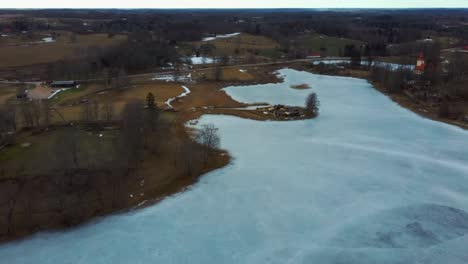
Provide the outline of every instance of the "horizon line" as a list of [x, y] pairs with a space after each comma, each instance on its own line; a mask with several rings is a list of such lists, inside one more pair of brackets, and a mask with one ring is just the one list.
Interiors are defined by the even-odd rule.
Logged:
[[373, 10], [406, 10], [410, 9], [415, 10], [440, 9], [468, 9], [468, 5], [467, 7], [231, 7], [205, 7], [201, 8], [193, 7], [188, 8], [180, 7], [128, 7], [124, 8], [114, 7], [30, 7], [17, 7], [19, 8], [12, 7], [0, 7], [0, 10], [59, 10], [57, 9], [66, 10], [88, 10], [92, 9], [97, 10], [261, 10], [273, 10], [271, 9], [280, 10], [331, 10], [329, 9], [338, 10], [354, 10], [358, 9]]

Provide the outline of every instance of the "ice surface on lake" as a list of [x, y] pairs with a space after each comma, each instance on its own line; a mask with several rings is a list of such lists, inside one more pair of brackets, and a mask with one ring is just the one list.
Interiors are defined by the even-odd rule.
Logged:
[[[364, 80], [316, 75], [290, 70], [283, 70], [279, 73], [285, 77], [285, 83], [242, 87], [230, 87], [225, 90], [233, 97], [248, 103], [261, 102], [302, 105], [308, 93], [315, 91], [321, 101], [320, 114], [316, 119], [290, 122], [262, 122], [226, 116], [204, 116], [198, 124], [214, 123], [220, 130], [222, 147], [230, 151], [233, 158], [231, 165], [206, 175], [190, 190], [167, 199], [156, 205], [141, 210], [103, 218], [95, 222], [67, 232], [42, 233], [31, 238], [0, 247], [1, 263], [259, 263], [468, 263], [468, 133], [458, 128], [422, 118], [402, 108], [374, 89]], [[289, 89], [290, 84], [305, 83], [312, 85], [310, 90]]]

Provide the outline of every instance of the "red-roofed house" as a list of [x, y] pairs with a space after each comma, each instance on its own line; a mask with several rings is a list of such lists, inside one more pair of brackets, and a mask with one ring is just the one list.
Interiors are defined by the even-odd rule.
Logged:
[[312, 53], [308, 55], [307, 58], [309, 59], [316, 58], [320, 58], [321, 56], [321, 54], [319, 53]]

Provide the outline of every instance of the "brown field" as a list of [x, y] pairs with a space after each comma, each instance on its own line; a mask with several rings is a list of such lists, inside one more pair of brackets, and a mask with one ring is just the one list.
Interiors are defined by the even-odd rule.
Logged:
[[[89, 84], [86, 88], [75, 90], [68, 90], [59, 94], [57, 98], [52, 99], [55, 104], [58, 105], [57, 109], [66, 121], [80, 120], [81, 116], [81, 106], [80, 102], [82, 99], [91, 100], [95, 100], [99, 103], [102, 104], [109, 101], [113, 102], [116, 117], [118, 117], [128, 101], [139, 100], [144, 101], [148, 93], [152, 92], [155, 96], [157, 105], [161, 108], [167, 108], [165, 103], [169, 98], [178, 96], [184, 91], [180, 84], [154, 81], [148, 81], [144, 83], [137, 83], [131, 88], [120, 90], [106, 90], [105, 86], [97, 84]], [[63, 121], [59, 115], [54, 115], [54, 121]]]
[[0, 106], [4, 105], [8, 100], [16, 95], [16, 86], [13, 84], [0, 84]]
[[[230, 67], [228, 68], [223, 68], [222, 71], [222, 75], [221, 79], [224, 81], [249, 81], [254, 79], [253, 75], [251, 74], [249, 70], [244, 69], [236, 67]], [[214, 80], [214, 69], [205, 69], [207, 70], [200, 69], [202, 70], [198, 70], [192, 75], [195, 77], [201, 77], [208, 80]]]
[[[80, 56], [79, 51], [81, 49], [85, 49], [89, 47], [108, 47], [122, 42], [127, 39], [127, 35], [119, 35], [109, 38], [107, 34], [76, 35], [76, 42], [70, 42], [70, 33], [66, 32], [60, 32], [60, 36], [56, 38], [56, 42], [33, 44], [24, 44], [26, 43], [24, 39], [13, 37], [15, 38], [2, 46], [0, 50], [0, 67], [13, 67], [31, 65], [51, 62], [66, 58], [72, 58]], [[10, 46], [13, 44], [19, 44], [15, 46]], [[36, 37], [35, 39], [31, 41], [37, 41]]]

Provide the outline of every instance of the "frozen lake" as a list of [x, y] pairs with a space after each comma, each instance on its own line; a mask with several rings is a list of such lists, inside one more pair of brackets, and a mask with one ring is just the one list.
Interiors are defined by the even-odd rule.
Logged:
[[[169, 198], [154, 206], [133, 212], [107, 217], [82, 227], [65, 232], [39, 234], [29, 239], [0, 246], [0, 263], [270, 263], [468, 263], [468, 133], [458, 128], [422, 118], [400, 107], [374, 89], [365, 80], [323, 76], [290, 70], [281, 70], [281, 74], [285, 76], [285, 83], [243, 87], [230, 87], [225, 90], [234, 98], [248, 103], [261, 102], [302, 105], [308, 93], [315, 91], [321, 102], [321, 114], [317, 119], [291, 122], [261, 122], [226, 116], [204, 116], [200, 123], [214, 123], [220, 130], [222, 147], [228, 150], [234, 158], [231, 165], [206, 175], [191, 190]], [[313, 89], [299, 90], [289, 88], [290, 84], [309, 83]]]

